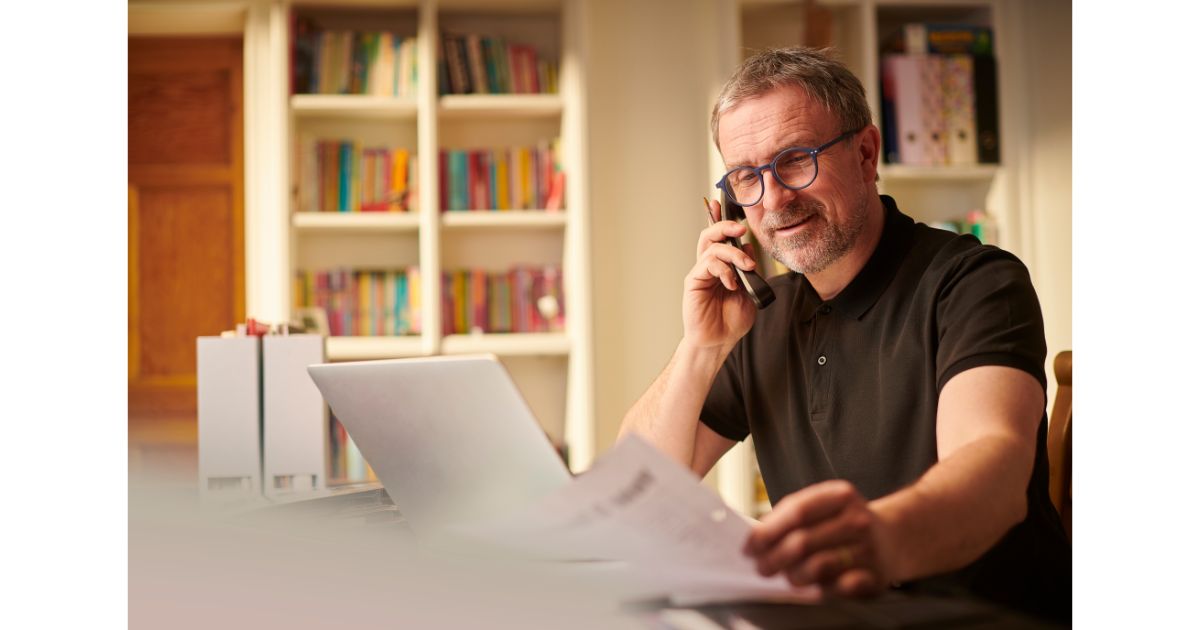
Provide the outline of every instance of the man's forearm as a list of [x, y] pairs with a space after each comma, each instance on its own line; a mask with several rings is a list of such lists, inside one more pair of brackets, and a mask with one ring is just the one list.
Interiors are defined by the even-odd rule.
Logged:
[[620, 436], [633, 430], [683, 465], [693, 468], [694, 449], [699, 415], [704, 401], [727, 352], [717, 348], [696, 348], [682, 340], [670, 361], [643, 396], [627, 412], [620, 429]]
[[1004, 436], [988, 436], [964, 445], [928, 471], [913, 485], [871, 502], [870, 506], [884, 526], [880, 552], [887, 571], [893, 580], [905, 581], [955, 570], [975, 560], [991, 547], [1010, 529], [1024, 518], [1027, 510], [1026, 489], [1032, 471], [1032, 456], [1027, 445]]

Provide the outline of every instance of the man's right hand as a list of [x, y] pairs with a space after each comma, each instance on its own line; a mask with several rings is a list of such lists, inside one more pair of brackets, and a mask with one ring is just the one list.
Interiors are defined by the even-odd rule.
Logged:
[[[735, 221], [718, 221], [701, 232], [697, 247], [697, 261], [685, 278], [683, 307], [684, 341], [698, 347], [719, 347], [727, 352], [751, 328], [757, 311], [750, 297], [740, 285], [737, 275], [729, 265], [733, 264], [746, 271], [753, 270], [756, 264], [752, 256], [745, 251], [727, 244], [724, 239], [728, 237], [740, 238], [747, 229]], [[709, 202], [710, 218], [715, 213], [719, 217], [719, 203]]]

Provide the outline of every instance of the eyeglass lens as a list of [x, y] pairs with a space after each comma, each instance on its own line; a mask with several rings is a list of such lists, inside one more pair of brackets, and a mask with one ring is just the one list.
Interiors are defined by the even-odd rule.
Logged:
[[[816, 177], [815, 159], [807, 149], [789, 149], [779, 154], [772, 163], [770, 169], [780, 183], [792, 189], [801, 189], [811, 184]], [[758, 202], [763, 193], [763, 172], [751, 167], [741, 167], [727, 174], [725, 178], [726, 189], [739, 205], [752, 205]]]

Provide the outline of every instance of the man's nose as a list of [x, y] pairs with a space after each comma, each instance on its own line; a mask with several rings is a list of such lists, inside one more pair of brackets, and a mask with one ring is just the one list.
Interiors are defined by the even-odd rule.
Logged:
[[772, 169], [763, 170], [762, 176], [763, 180], [763, 196], [761, 202], [764, 211], [773, 211], [787, 206], [796, 195], [798, 191], [787, 188], [780, 183]]

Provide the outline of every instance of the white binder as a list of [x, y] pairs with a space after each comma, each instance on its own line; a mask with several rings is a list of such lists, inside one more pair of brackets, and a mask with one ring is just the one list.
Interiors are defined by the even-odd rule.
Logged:
[[262, 495], [260, 405], [260, 341], [257, 336], [242, 337], [197, 337], [197, 393], [198, 415], [199, 483], [202, 497], [254, 498]]
[[324, 362], [324, 338], [319, 335], [285, 335], [263, 337], [263, 493], [267, 496], [324, 489], [326, 485], [326, 462], [328, 427], [327, 406], [307, 371], [307, 366]]

